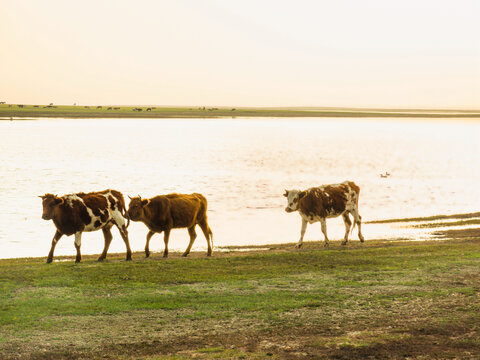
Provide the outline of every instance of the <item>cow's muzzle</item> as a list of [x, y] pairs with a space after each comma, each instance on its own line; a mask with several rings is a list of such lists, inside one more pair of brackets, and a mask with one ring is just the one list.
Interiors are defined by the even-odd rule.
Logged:
[[44, 214], [43, 216], [42, 214], [42, 219], [45, 220], [50, 220], [50, 217], [49, 216]]
[[286, 207], [285, 210], [288, 214], [289, 213], [296, 211], [291, 209], [292, 208]]

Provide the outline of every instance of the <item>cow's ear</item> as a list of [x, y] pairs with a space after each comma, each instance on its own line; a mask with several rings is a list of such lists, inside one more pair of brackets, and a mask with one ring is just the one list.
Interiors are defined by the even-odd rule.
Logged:
[[298, 199], [300, 199], [304, 197], [307, 193], [307, 191], [303, 191], [298, 194]]
[[55, 204], [58, 205], [62, 205], [64, 203], [64, 199], [60, 197], [55, 197]]
[[284, 197], [288, 197], [288, 195], [289, 191], [285, 189], [285, 193], [283, 195]]
[[145, 199], [141, 201], [141, 205], [142, 207], [147, 205], [151, 202], [150, 201], [149, 199]]

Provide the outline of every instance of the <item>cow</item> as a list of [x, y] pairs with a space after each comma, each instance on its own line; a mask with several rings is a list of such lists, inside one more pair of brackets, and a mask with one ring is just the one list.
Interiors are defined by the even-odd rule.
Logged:
[[[69, 194], [60, 197], [52, 194], [47, 194], [40, 196], [42, 199], [43, 211], [42, 218], [45, 220], [53, 220], [56, 230], [52, 242], [50, 251], [47, 258], [47, 263], [51, 263], [53, 259], [54, 249], [60, 238], [64, 235], [75, 235], [76, 263], [81, 262], [81, 254], [80, 249], [82, 232], [96, 231], [101, 229], [103, 233], [105, 242], [103, 251], [97, 261], [105, 260], [110, 243], [113, 237], [111, 231], [113, 224], [117, 227], [126, 245], [126, 260], [132, 260], [129, 242], [127, 228], [130, 222], [126, 210], [124, 199], [122, 194], [115, 190], [108, 189], [103, 191], [97, 192]], [[128, 223], [125, 226], [125, 217]]]
[[148, 199], [142, 199], [141, 196], [130, 198], [128, 213], [129, 218], [133, 221], [141, 221], [146, 225], [149, 231], [146, 237], [145, 256], [149, 257], [150, 253], [149, 248], [149, 243], [152, 236], [156, 233], [164, 232], [164, 241], [165, 245], [163, 257], [168, 257], [168, 243], [171, 229], [178, 228], [187, 228], [190, 236], [190, 241], [188, 246], [183, 255], [185, 257], [189, 254], [192, 246], [196, 238], [195, 225], [199, 225], [207, 241], [207, 256], [212, 256], [213, 238], [213, 234], [207, 222], [207, 200], [202, 194], [196, 193], [191, 194], [175, 194], [161, 195]]
[[353, 227], [358, 226], [358, 236], [361, 242], [364, 242], [364, 238], [361, 232], [361, 217], [358, 211], [358, 202], [360, 189], [353, 181], [346, 181], [340, 184], [324, 185], [317, 187], [313, 187], [304, 191], [296, 190], [286, 190], [284, 195], [287, 199], [288, 203], [285, 209], [287, 213], [298, 211], [302, 219], [302, 223], [300, 239], [296, 246], [299, 249], [303, 243], [303, 239], [308, 223], [320, 222], [325, 241], [324, 245], [325, 247], [329, 245], [326, 228], [326, 218], [342, 216], [346, 229], [344, 239], [341, 245], [347, 245], [351, 222], [349, 213], [353, 215], [354, 221]]

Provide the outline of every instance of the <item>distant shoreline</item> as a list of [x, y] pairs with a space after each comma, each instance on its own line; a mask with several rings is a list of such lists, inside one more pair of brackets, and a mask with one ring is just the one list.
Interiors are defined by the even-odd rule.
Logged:
[[0, 104], [0, 120], [15, 120], [37, 118], [169, 118], [225, 118], [248, 117], [253, 118], [276, 117], [307, 117], [330, 118], [433, 118], [439, 119], [458, 118], [480, 118], [480, 110], [461, 110], [379, 109], [337, 108], [253, 108], [213, 107], [171, 107], [137, 106], [87, 106], [43, 105]]

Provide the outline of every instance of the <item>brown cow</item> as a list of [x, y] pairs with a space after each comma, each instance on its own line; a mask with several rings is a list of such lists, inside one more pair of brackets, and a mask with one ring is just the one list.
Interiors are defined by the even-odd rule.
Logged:
[[306, 229], [308, 223], [320, 222], [322, 231], [325, 238], [325, 242], [324, 246], [328, 246], [329, 242], [326, 229], [326, 218], [336, 217], [342, 215], [346, 230], [342, 245], [347, 245], [351, 222], [348, 213], [351, 213], [354, 219], [354, 225], [358, 225], [358, 235], [361, 242], [364, 242], [364, 238], [361, 232], [361, 217], [358, 212], [358, 201], [360, 189], [354, 182], [346, 181], [340, 184], [330, 185], [325, 185], [318, 187], [314, 187], [304, 191], [296, 190], [286, 190], [284, 195], [287, 199], [288, 203], [284, 211], [291, 212], [297, 211], [301, 214], [302, 222], [301, 235], [296, 247], [301, 247], [303, 243], [303, 239]]
[[172, 194], [156, 196], [149, 199], [142, 199], [140, 196], [132, 198], [129, 205], [128, 214], [132, 221], [141, 221], [148, 227], [149, 231], [146, 238], [145, 254], [148, 258], [150, 254], [149, 247], [149, 243], [152, 236], [156, 233], [164, 232], [164, 239], [165, 247], [163, 256], [168, 257], [168, 242], [171, 229], [176, 228], [187, 228], [190, 236], [190, 241], [188, 246], [183, 255], [184, 256], [188, 255], [196, 237], [195, 227], [198, 223], [206, 238], [208, 247], [207, 256], [211, 256], [213, 244], [213, 234], [207, 222], [207, 200], [202, 194], [196, 193], [192, 194]]
[[[42, 218], [45, 220], [53, 220], [57, 230], [53, 238], [50, 252], [47, 259], [47, 263], [51, 263], [53, 259], [53, 255], [56, 244], [63, 235], [69, 236], [75, 234], [75, 247], [77, 252], [76, 259], [77, 263], [81, 261], [81, 256], [80, 249], [82, 232], [87, 231], [91, 231], [102, 230], [105, 240], [104, 249], [98, 261], [104, 260], [113, 237], [111, 231], [113, 224], [117, 227], [126, 245], [127, 252], [126, 256], [126, 260], [131, 260], [131, 249], [129, 243], [127, 228], [129, 224], [128, 215], [126, 211], [123, 195], [117, 191], [108, 189], [104, 191], [87, 193], [70, 194], [59, 197], [52, 194], [47, 194], [40, 196], [43, 201], [43, 211]], [[127, 225], [125, 225], [124, 218], [127, 218]]]

